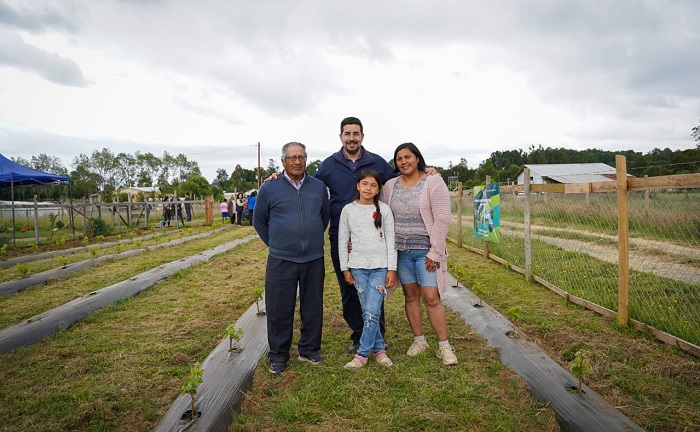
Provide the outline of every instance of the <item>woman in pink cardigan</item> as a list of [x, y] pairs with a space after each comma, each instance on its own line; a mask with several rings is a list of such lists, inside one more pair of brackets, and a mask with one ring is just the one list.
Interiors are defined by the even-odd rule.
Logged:
[[424, 334], [421, 301], [425, 304], [429, 320], [438, 340], [439, 348], [436, 355], [446, 365], [456, 365], [458, 360], [448, 340], [445, 309], [439, 296], [447, 289], [446, 274], [447, 260], [446, 238], [451, 218], [451, 209], [448, 189], [440, 175], [429, 176], [425, 173], [426, 163], [418, 148], [412, 143], [405, 143], [398, 146], [394, 154], [395, 171], [400, 171], [401, 175], [386, 182], [381, 194], [381, 200], [388, 203], [394, 215], [395, 233], [395, 244], [398, 252], [397, 269], [405, 297], [405, 311], [414, 336], [414, 341], [406, 355], [414, 356], [426, 351], [429, 347]]

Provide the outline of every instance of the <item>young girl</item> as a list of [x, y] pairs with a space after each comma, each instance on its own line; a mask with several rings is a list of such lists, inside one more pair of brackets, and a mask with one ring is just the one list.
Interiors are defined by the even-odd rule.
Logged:
[[386, 354], [383, 344], [383, 338], [379, 328], [379, 319], [384, 296], [397, 282], [397, 275], [396, 271], [397, 255], [394, 245], [394, 229], [393, 216], [389, 206], [378, 200], [381, 189], [381, 176], [375, 171], [367, 169], [360, 172], [356, 184], [357, 191], [356, 200], [346, 205], [343, 209], [340, 218], [338, 244], [345, 245], [351, 242], [352, 246], [351, 252], [345, 247], [339, 247], [339, 258], [341, 269], [348, 284], [354, 284], [361, 302], [364, 325], [359, 348], [353, 359], [345, 365], [345, 369], [358, 370], [366, 363], [369, 355], [373, 353], [378, 364], [390, 367], [393, 363]]
[[225, 222], [228, 217], [228, 205], [226, 199], [223, 199], [221, 203], [220, 204], [220, 208], [221, 212], [222, 222]]

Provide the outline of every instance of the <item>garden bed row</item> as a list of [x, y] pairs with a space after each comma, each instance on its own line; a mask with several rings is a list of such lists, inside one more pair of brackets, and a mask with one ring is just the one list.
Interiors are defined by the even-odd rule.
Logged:
[[88, 314], [104, 307], [135, 295], [178, 271], [189, 267], [196, 263], [206, 261], [215, 256], [256, 238], [253, 234], [242, 239], [232, 241], [195, 255], [166, 264], [144, 272], [129, 279], [90, 293], [27, 320], [21, 323], [0, 331], [0, 354], [16, 348], [33, 344], [48, 336], [68, 327], [81, 320]]
[[[178, 245], [193, 240], [202, 239], [227, 228], [219, 228], [219, 229], [169, 241], [165, 243], [150, 246], [145, 248], [141, 248], [98, 257], [64, 265], [60, 267], [33, 274], [12, 280], [0, 283], [0, 295], [12, 294], [33, 286], [45, 284], [50, 280], [60, 280], [75, 272], [94, 266], [105, 260], [124, 258], [135, 256], [145, 252], [154, 251], [161, 248]], [[83, 252], [82, 248], [76, 248], [68, 250], [51, 252], [65, 252], [61, 255]], [[135, 240], [144, 240], [154, 236], [145, 236], [138, 239], [130, 240], [126, 242], [132, 242]], [[112, 244], [124, 244], [121, 242], [112, 242]], [[30, 262], [28, 259], [23, 262]], [[99, 245], [104, 248], [105, 246]]]

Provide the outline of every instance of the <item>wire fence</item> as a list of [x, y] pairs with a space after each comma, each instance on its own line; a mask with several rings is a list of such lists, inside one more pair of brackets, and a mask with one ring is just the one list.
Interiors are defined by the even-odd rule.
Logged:
[[[631, 190], [627, 193], [628, 225], [628, 276], [626, 281], [620, 281], [620, 245], [618, 220], [619, 202], [615, 190], [597, 193], [542, 192], [525, 194], [523, 186], [501, 188], [500, 198], [500, 243], [487, 243], [472, 235], [474, 224], [473, 194], [467, 193], [462, 199], [462, 244], [482, 253], [486, 251], [524, 272], [529, 268], [533, 278], [563, 295], [582, 299], [579, 304], [593, 303], [590, 308], [609, 316], [618, 316], [621, 286], [628, 285], [629, 319], [634, 327], [650, 329], [658, 338], [700, 355], [700, 335], [700, 188], [700, 174], [693, 174], [691, 181], [685, 183], [696, 187], [678, 187], [677, 176], [668, 176], [670, 186], [656, 189]], [[457, 193], [453, 197], [453, 223], [449, 236], [458, 242]], [[590, 185], [581, 185], [573, 190], [591, 190]], [[530, 237], [526, 236], [528, 222]]]
[[[81, 238], [85, 235], [90, 235], [90, 224], [92, 219], [100, 218], [112, 233], [119, 233], [138, 228], [159, 228], [160, 222], [164, 220], [163, 207], [166, 203], [161, 201], [145, 202], [100, 203], [76, 202], [72, 204], [47, 202], [10, 202], [0, 201], [0, 245], [23, 246], [34, 244], [49, 244], [64, 238]], [[200, 200], [189, 201], [191, 217], [200, 217], [204, 214], [205, 200]], [[172, 215], [173, 225], [177, 224], [176, 215]], [[186, 209], [182, 208], [182, 214], [186, 217]], [[184, 206], [185, 201], [177, 201]]]

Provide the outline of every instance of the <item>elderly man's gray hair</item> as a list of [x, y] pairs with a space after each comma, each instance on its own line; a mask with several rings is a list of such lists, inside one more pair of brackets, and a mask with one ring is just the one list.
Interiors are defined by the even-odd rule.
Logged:
[[282, 153], [281, 158], [284, 160], [287, 154], [288, 149], [293, 146], [297, 146], [301, 147], [304, 151], [304, 156], [307, 156], [306, 150], [306, 146], [304, 144], [297, 142], [290, 142], [282, 146]]

